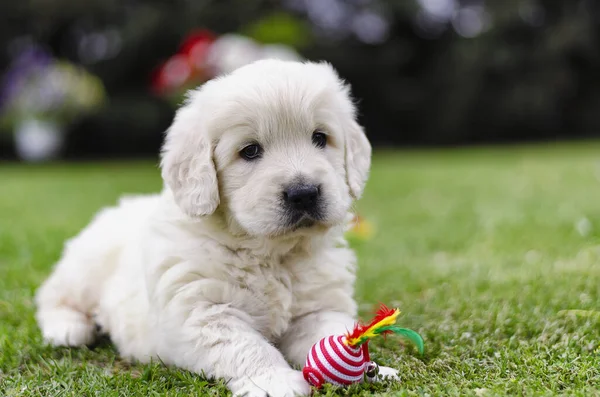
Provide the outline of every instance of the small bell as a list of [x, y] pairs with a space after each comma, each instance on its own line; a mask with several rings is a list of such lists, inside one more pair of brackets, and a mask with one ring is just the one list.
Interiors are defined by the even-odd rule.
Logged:
[[371, 361], [366, 364], [365, 375], [365, 380], [368, 382], [374, 382], [376, 379], [379, 373], [379, 367], [375, 362]]

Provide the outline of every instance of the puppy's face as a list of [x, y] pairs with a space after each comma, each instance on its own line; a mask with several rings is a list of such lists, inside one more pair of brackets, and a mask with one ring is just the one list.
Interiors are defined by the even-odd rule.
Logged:
[[230, 215], [230, 219], [251, 234], [277, 235], [302, 228], [325, 227], [341, 223], [351, 203], [351, 197], [345, 180], [344, 157], [344, 136], [337, 122], [315, 106], [308, 103], [301, 103], [301, 97], [292, 92], [266, 93], [273, 95], [273, 104], [263, 97], [257, 103], [245, 102], [246, 110], [234, 105], [233, 114], [243, 114], [247, 121], [226, 129], [217, 143], [214, 151], [221, 196], [221, 204]]
[[346, 88], [329, 65], [275, 61], [261, 61], [239, 69], [230, 75], [210, 82], [192, 94], [187, 104], [180, 109], [168, 134], [163, 153], [163, 178], [172, 190], [179, 205], [190, 216], [210, 215], [218, 207], [225, 215], [231, 228], [253, 236], [274, 236], [327, 228], [343, 222], [353, 200], [361, 194], [369, 169], [371, 148], [362, 130], [354, 120], [354, 109]]

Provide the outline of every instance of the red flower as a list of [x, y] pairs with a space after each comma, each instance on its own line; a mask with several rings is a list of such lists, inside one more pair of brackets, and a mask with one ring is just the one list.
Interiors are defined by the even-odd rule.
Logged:
[[199, 30], [188, 35], [180, 46], [179, 53], [185, 55], [193, 66], [195, 68], [201, 68], [204, 64], [208, 50], [217, 37], [207, 30]]
[[152, 90], [158, 94], [162, 94], [166, 92], [178, 90], [195, 81], [201, 82], [211, 77], [206, 67], [206, 58], [209, 49], [215, 39], [215, 35], [206, 30], [198, 30], [190, 34], [185, 38], [180, 46], [179, 51], [162, 64], [153, 72], [152, 81]]

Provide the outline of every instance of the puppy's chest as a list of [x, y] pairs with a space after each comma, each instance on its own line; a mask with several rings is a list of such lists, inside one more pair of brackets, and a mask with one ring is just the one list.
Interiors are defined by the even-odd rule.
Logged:
[[260, 331], [269, 339], [276, 339], [284, 333], [292, 319], [292, 309], [294, 305], [294, 277], [292, 272], [287, 268], [277, 263], [261, 263], [238, 269], [233, 274], [236, 285], [242, 293], [243, 302], [238, 302], [243, 310], [253, 317]]

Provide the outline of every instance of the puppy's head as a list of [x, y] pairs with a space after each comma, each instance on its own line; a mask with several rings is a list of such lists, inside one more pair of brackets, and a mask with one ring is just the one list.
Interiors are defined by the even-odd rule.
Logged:
[[231, 74], [211, 81], [191, 93], [185, 105], [179, 109], [166, 137], [161, 165], [163, 177], [183, 212], [193, 217], [206, 216], [218, 210], [225, 215], [230, 226], [254, 236], [277, 236], [303, 230], [325, 229], [343, 222], [353, 200], [361, 196], [370, 168], [371, 147], [362, 129], [355, 120], [355, 112], [347, 87], [339, 78], [331, 66], [324, 63], [301, 63], [270, 60], [256, 62], [241, 68]]

